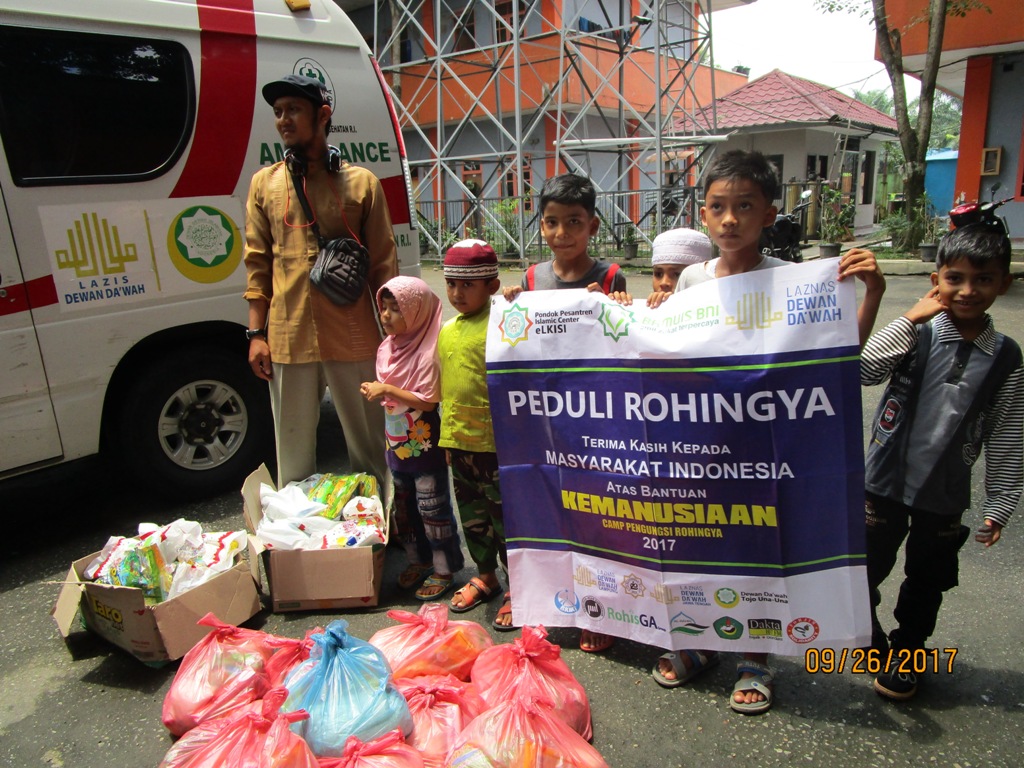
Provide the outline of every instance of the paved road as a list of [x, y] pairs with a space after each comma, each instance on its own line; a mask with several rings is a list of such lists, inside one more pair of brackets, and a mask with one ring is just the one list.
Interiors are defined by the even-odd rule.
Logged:
[[[728, 662], [685, 689], [663, 690], [648, 676], [656, 651], [624, 640], [603, 656], [586, 655], [573, 646], [577, 633], [555, 629], [550, 638], [565, 645], [564, 656], [592, 698], [595, 745], [614, 768], [806, 765], [863, 768], [870, 766], [1019, 766], [1024, 725], [1024, 605], [1024, 544], [1017, 524], [988, 552], [969, 542], [962, 557], [961, 586], [947, 597], [934, 641], [937, 647], [958, 647], [953, 674], [937, 676], [912, 702], [897, 706], [876, 697], [867, 678], [848, 673], [830, 676], [805, 674], [801, 659], [778, 658], [777, 706], [766, 716], [750, 719], [730, 712], [726, 697], [735, 676]], [[85, 632], [75, 633], [67, 645], [58, 636], [48, 613], [70, 561], [99, 548], [110, 534], [130, 532], [139, 521], [166, 522], [183, 515], [219, 530], [241, 526], [240, 497], [233, 492], [198, 504], [178, 505], [125, 492], [118, 472], [93, 462], [0, 487], [6, 549], [0, 570], [0, 765], [17, 767], [132, 768], [157, 764], [171, 742], [160, 722], [161, 705], [175, 668], [150, 669]], [[355, 635], [365, 638], [388, 623], [387, 608], [417, 609], [419, 604], [393, 586], [403, 555], [389, 550], [380, 608], [345, 614]], [[897, 316], [927, 289], [926, 276], [891, 277], [880, 323]], [[334, 618], [334, 614], [273, 614], [263, 611], [251, 625], [295, 637]], [[993, 311], [999, 327], [1024, 338], [1024, 283], [1018, 280]], [[343, 470], [346, 463], [340, 436], [326, 404], [320, 436], [322, 470]], [[646, 292], [650, 278], [631, 275], [629, 284], [636, 294]], [[423, 275], [443, 296], [441, 274], [428, 266]], [[471, 616], [488, 623], [497, 609], [497, 601]], [[878, 391], [864, 392], [865, 412], [873, 411]]]

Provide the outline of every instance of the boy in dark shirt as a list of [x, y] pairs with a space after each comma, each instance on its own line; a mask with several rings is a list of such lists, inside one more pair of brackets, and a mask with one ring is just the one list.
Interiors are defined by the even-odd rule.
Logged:
[[541, 231], [546, 243], [553, 253], [553, 260], [533, 265], [525, 272], [520, 286], [508, 286], [503, 289], [503, 295], [510, 300], [524, 290], [539, 290], [581, 288], [600, 290], [606, 294], [626, 290], [626, 280], [616, 264], [596, 260], [588, 254], [589, 239], [597, 233], [601, 222], [596, 213], [596, 189], [587, 177], [567, 173], [552, 178], [545, 182], [540, 198], [541, 214]]
[[[943, 593], [958, 584], [958, 553], [971, 532], [960, 520], [970, 505], [971, 470], [983, 446], [986, 456], [984, 522], [975, 538], [986, 546], [996, 543], [1020, 499], [1024, 478], [1021, 435], [1024, 424], [1024, 372], [1019, 345], [996, 331], [987, 310], [1010, 287], [1010, 241], [1000, 225], [975, 222], [946, 234], [940, 243], [931, 289], [912, 309], [870, 338], [862, 353], [861, 379], [864, 386], [889, 381], [876, 417], [866, 462], [867, 571], [872, 604], [872, 644], [886, 666], [873, 682], [877, 693], [895, 700], [907, 700], [916, 693], [918, 681], [911, 665], [900, 664], [933, 633]], [[905, 575], [894, 612], [898, 626], [887, 638], [875, 614], [882, 598], [878, 588], [891, 571], [906, 537]]]
[[[606, 294], [626, 291], [626, 281], [617, 264], [597, 261], [588, 254], [589, 239], [599, 230], [600, 220], [596, 214], [596, 191], [590, 180], [583, 176], [568, 173], [553, 177], [545, 182], [541, 195], [541, 230], [546, 242], [553, 254], [553, 260], [533, 265], [525, 272], [521, 286], [510, 286], [503, 288], [503, 296], [511, 302], [522, 290], [539, 290], [585, 288], [592, 291], [600, 290]], [[601, 652], [610, 647], [615, 640], [611, 636], [583, 630], [579, 648], [586, 652]]]

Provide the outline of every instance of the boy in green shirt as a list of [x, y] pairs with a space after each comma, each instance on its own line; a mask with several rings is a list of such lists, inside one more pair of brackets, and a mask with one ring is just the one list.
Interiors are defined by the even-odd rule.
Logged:
[[[438, 345], [441, 369], [441, 428], [439, 445], [447, 451], [458, 509], [470, 555], [478, 567], [479, 577], [474, 577], [453, 596], [450, 607], [456, 613], [468, 612], [502, 591], [497, 576], [498, 563], [507, 569], [507, 563], [497, 456], [491, 422], [486, 378], [485, 349], [491, 296], [499, 289], [497, 258], [492, 247], [482, 240], [462, 240], [447, 250], [443, 267], [448, 299], [459, 315], [447, 321], [441, 329]], [[510, 589], [492, 625], [497, 631], [513, 631]]]

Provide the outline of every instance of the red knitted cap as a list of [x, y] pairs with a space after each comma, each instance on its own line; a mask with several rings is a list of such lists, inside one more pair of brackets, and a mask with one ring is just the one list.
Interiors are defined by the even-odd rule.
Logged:
[[474, 279], [490, 279], [498, 277], [498, 263], [494, 249], [484, 241], [476, 239], [468, 239], [455, 243], [446, 253], [443, 265], [443, 273], [445, 278]]

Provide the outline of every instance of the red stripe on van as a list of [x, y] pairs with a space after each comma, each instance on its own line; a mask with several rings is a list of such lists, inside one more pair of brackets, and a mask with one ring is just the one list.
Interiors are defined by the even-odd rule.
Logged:
[[16, 314], [22, 312], [27, 311], [29, 307], [25, 287], [23, 283], [7, 285], [4, 289], [6, 294], [0, 300], [0, 316]]
[[29, 303], [31, 307], [36, 309], [53, 304], [58, 303], [58, 295], [52, 275], [30, 280], [26, 285]]
[[406, 225], [410, 223], [410, 208], [405, 183], [404, 176], [398, 175], [380, 179], [381, 185], [385, 195], [391, 215], [393, 225]]
[[57, 293], [52, 276], [45, 276], [28, 282], [9, 285], [5, 287], [6, 295], [0, 301], [0, 316], [11, 315], [28, 311], [32, 308], [39, 308], [57, 303]]
[[249, 136], [249, 124], [254, 112], [256, 84], [256, 54], [255, 19], [252, 0], [198, 0], [201, 49], [201, 70], [197, 119], [192, 145], [184, 169], [170, 197], [183, 197], [205, 195], [229, 195], [233, 193], [244, 165]]

